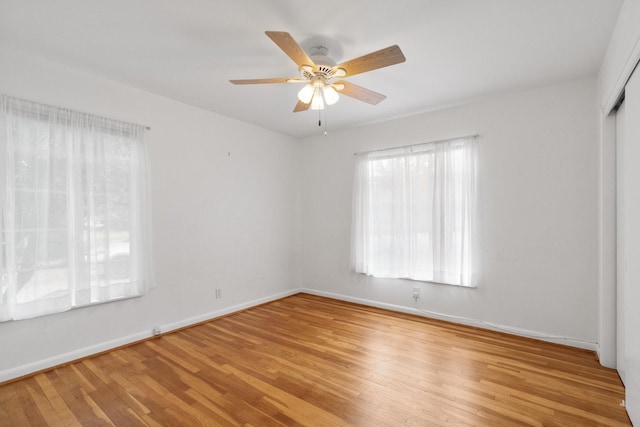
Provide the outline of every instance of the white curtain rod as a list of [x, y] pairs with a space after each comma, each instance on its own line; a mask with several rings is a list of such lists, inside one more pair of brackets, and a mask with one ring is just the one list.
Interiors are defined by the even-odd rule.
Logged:
[[472, 135], [467, 135], [437, 140], [425, 142], [406, 145], [393, 147], [384, 148], [373, 150], [358, 152], [353, 152], [354, 156], [364, 154], [394, 149], [403, 148], [407, 148], [426, 144], [446, 142], [458, 139], [471, 138], [478, 138], [481, 134], [470, 134]]

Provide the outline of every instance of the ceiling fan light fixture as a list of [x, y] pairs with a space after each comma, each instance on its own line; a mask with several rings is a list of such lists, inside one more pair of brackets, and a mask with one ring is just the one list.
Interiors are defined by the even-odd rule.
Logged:
[[311, 109], [314, 110], [323, 110], [324, 108], [324, 102], [322, 93], [320, 88], [316, 87], [314, 91], [312, 100], [311, 101]]
[[325, 101], [327, 105], [332, 105], [336, 103], [339, 99], [339, 96], [336, 90], [331, 86], [327, 85], [322, 88], [324, 100]]
[[311, 84], [306, 84], [298, 93], [298, 99], [302, 102], [306, 104], [307, 104], [311, 101], [314, 94], [316, 88]]

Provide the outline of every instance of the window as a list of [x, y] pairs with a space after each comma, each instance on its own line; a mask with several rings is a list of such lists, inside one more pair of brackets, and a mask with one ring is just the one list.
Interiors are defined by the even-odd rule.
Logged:
[[145, 292], [151, 274], [150, 263], [148, 221], [146, 156], [143, 127], [9, 97], [2, 95], [0, 110], [0, 190], [2, 209], [0, 300], [0, 321], [26, 318], [64, 311], [71, 308], [141, 295]]
[[352, 236], [352, 266], [354, 271], [377, 277], [410, 279], [467, 286], [475, 286], [473, 255], [476, 208], [476, 173], [477, 139], [471, 137], [358, 154], [354, 178]]

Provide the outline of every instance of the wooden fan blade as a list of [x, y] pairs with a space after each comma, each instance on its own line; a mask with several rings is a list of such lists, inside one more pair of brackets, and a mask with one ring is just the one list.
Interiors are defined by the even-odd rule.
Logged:
[[305, 82], [305, 80], [298, 78], [267, 78], [265, 79], [255, 79], [233, 80], [228, 80], [233, 84], [239, 85], [248, 84], [259, 84], [278, 83], [301, 82]]
[[302, 101], [298, 101], [295, 107], [294, 108], [293, 112], [298, 112], [307, 111], [310, 107], [311, 103], [303, 103]]
[[301, 69], [304, 66], [316, 67], [313, 62], [304, 51], [292, 37], [289, 33], [285, 32], [266, 31], [265, 34], [275, 42]]
[[351, 83], [344, 81], [339, 81], [334, 84], [334, 88], [336, 86], [345, 85], [342, 89], [338, 91], [339, 93], [359, 100], [373, 105], [377, 104], [386, 98], [386, 95], [381, 94]]
[[399, 63], [404, 62], [406, 59], [400, 48], [396, 45], [394, 45], [371, 53], [351, 60], [337, 65], [333, 69], [342, 69], [347, 73], [342, 77], [355, 75], [361, 73], [381, 68]]

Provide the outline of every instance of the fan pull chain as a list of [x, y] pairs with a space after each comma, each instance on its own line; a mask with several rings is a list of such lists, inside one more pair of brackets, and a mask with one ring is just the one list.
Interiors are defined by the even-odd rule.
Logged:
[[328, 135], [327, 134], [327, 113], [325, 109], [324, 124], [324, 136]]
[[328, 132], [327, 131], [327, 117], [326, 108], [324, 109], [319, 109], [318, 112], [318, 126], [321, 127], [322, 125], [322, 114], [324, 111], [324, 136], [326, 136]]
[[326, 109], [325, 109], [320, 110], [319, 108], [318, 113], [318, 126], [321, 127], [322, 125], [322, 113], [324, 110], [324, 136], [328, 135], [327, 134], [327, 116]]

